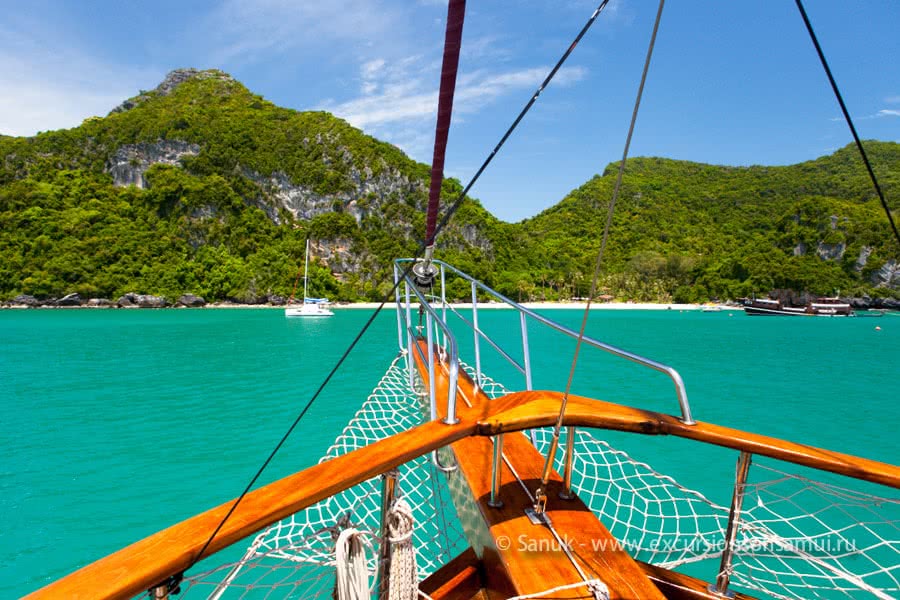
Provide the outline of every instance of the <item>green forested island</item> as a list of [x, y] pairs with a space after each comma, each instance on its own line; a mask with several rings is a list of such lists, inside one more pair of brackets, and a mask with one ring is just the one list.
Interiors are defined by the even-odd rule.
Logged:
[[[308, 236], [314, 244], [310, 294], [342, 301], [379, 300], [390, 287], [391, 260], [414, 253], [423, 230], [430, 168], [324, 112], [300, 112], [274, 106], [222, 72], [187, 70], [173, 71], [160, 86], [126, 101], [107, 116], [89, 118], [79, 127], [24, 138], [0, 136], [0, 302], [24, 294], [46, 299], [76, 293], [86, 298], [115, 298], [130, 292], [175, 298], [190, 292], [211, 301], [261, 302], [290, 295]], [[900, 297], [900, 251], [855, 148], [848, 146], [829, 156], [791, 166], [726, 167], [660, 158], [634, 158], [628, 162], [603, 264], [600, 293], [624, 300], [667, 302], [724, 300], [779, 290], [820, 295]], [[541, 214], [514, 225], [497, 220], [474, 199], [467, 199], [438, 240], [436, 254], [516, 300], [562, 300], [587, 295], [617, 170], [615, 163]], [[900, 206], [900, 143], [869, 141], [865, 146], [892, 210]], [[459, 181], [447, 180], [441, 190], [445, 207], [462, 191]], [[469, 289], [461, 286], [455, 293], [465, 299]]]

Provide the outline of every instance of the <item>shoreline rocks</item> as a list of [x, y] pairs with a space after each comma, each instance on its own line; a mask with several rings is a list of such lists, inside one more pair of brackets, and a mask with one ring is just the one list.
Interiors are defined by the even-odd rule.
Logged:
[[[165, 297], [147, 294], [138, 294], [130, 291], [114, 301], [104, 298], [92, 298], [85, 300], [77, 293], [71, 293], [59, 298], [51, 298], [39, 299], [29, 294], [21, 294], [8, 301], [0, 302], [0, 308], [24, 309], [31, 308], [45, 309], [50, 308], [85, 308], [89, 309], [108, 308], [225, 308], [282, 307], [288, 302], [285, 297], [273, 294], [245, 300], [232, 298], [225, 301], [207, 302], [204, 298], [191, 293], [182, 294], [175, 303], [168, 301]], [[900, 311], [900, 299], [888, 298], [851, 297], [842, 299], [851, 305], [852, 309], [859, 311], [872, 310]], [[568, 307], [570, 302], [550, 303], [557, 307]]]
[[121, 308], [163, 308], [169, 305], [165, 298], [158, 296], [137, 294], [130, 292], [122, 296], [116, 301], [116, 305]]
[[201, 297], [197, 296], [193, 294], [183, 294], [178, 300], [175, 305], [181, 307], [202, 307], [207, 304], [205, 300]]

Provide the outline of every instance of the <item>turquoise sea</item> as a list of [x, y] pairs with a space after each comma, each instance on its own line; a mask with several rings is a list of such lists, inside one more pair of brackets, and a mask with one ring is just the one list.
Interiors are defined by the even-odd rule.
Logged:
[[[371, 314], [371, 310], [336, 310], [335, 318], [320, 320], [285, 319], [280, 309], [208, 309], [200, 310], [0, 310], [0, 531], [0, 598], [17, 597], [144, 536], [238, 495]], [[590, 336], [674, 366], [684, 378], [695, 418], [893, 463], [900, 459], [898, 361], [900, 354], [900, 317], [826, 319], [746, 317], [741, 311], [593, 311], [587, 324]], [[316, 462], [384, 373], [397, 351], [396, 318], [391, 310], [381, 314], [262, 477], [264, 484]], [[640, 459], [727, 504], [737, 453], [674, 439], [615, 434], [605, 437]], [[594, 350], [583, 350], [575, 380], [574, 392], [674, 414], [678, 409], [673, 386], [664, 376]], [[535, 388], [563, 388], [575, 343], [531, 323], [528, 333], [536, 368]], [[504, 340], [512, 355], [521, 356], [517, 316], [508, 311], [494, 310], [479, 313], [482, 328]], [[513, 390], [523, 388], [522, 376], [487, 356], [484, 370]], [[577, 330], [582, 312], [554, 309], [543, 313]], [[467, 336], [461, 343], [464, 351], [473, 344]]]

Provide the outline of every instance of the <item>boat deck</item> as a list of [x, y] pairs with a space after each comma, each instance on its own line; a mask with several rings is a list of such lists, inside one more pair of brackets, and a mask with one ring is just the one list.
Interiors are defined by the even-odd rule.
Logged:
[[[666, 598], [647, 576], [641, 566], [621, 547], [607, 529], [580, 499], [562, 500], [557, 495], [563, 488], [562, 477], [553, 471], [546, 491], [549, 501], [546, 513], [549, 524], [533, 524], [524, 511], [535, 503], [531, 494], [539, 487], [544, 460], [523, 434], [506, 434], [502, 450], [507, 463], [502, 465], [500, 493], [503, 505], [497, 509], [490, 506], [493, 446], [492, 438], [479, 436], [466, 438], [453, 443], [451, 447], [459, 469], [451, 475], [451, 486], [458, 511], [461, 503], [472, 502], [471, 506], [462, 508], [461, 512], [476, 511], [472, 519], [463, 519], [475, 551], [483, 563], [489, 597], [506, 597], [537, 593], [582, 582], [581, 570], [588, 579], [599, 579], [608, 587], [611, 599], [661, 599]], [[461, 373], [459, 385], [460, 396], [459, 417], [466, 421], [486, 415], [489, 402], [495, 406], [504, 400], [491, 400], [475, 387], [471, 379]], [[541, 596], [545, 598], [593, 598], [592, 594], [585, 585]], [[437, 397], [445, 397], [448, 381], [445, 369], [436, 369]], [[427, 383], [427, 366], [419, 363], [420, 372]]]

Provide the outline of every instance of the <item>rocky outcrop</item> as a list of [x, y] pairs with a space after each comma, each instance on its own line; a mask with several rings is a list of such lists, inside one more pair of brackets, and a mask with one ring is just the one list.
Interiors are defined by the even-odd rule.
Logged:
[[230, 75], [216, 70], [205, 70], [201, 71], [193, 68], [184, 68], [171, 71], [155, 89], [149, 92], [142, 91], [139, 95], [124, 101], [123, 103], [111, 110], [109, 114], [121, 113], [133, 108], [155, 96], [164, 96], [168, 95], [183, 83], [192, 79], [218, 79], [224, 81], [236, 82]]
[[34, 307], [38, 307], [42, 305], [42, 302], [37, 299], [33, 296], [25, 294], [21, 294], [12, 299], [12, 304], [22, 306]]
[[860, 298], [849, 298], [848, 302], [853, 310], [866, 310], [870, 308], [871, 304], [871, 298], [865, 297]]
[[330, 240], [319, 240], [315, 242], [312, 253], [316, 258], [325, 262], [334, 274], [341, 274], [351, 272], [358, 272], [363, 264], [364, 257], [352, 251], [353, 247], [353, 241], [349, 239], [338, 238]]
[[862, 270], [866, 266], [868, 259], [871, 254], [873, 249], [868, 246], [863, 246], [860, 250], [859, 256], [855, 264], [854, 269], [858, 272]]
[[120, 308], [162, 308], [167, 306], [168, 304], [164, 298], [158, 296], [137, 294], [130, 292], [119, 298], [116, 303]]
[[897, 311], [900, 311], [900, 300], [888, 298], [881, 298], [873, 302], [873, 308]]
[[842, 258], [846, 248], [844, 243], [829, 244], [822, 242], [820, 242], [817, 247], [816, 252], [817, 255], [824, 260], [838, 260]]
[[890, 310], [895, 311], [900, 310], [900, 300], [889, 298], [872, 298], [865, 296], [860, 298], [850, 298], [848, 301], [853, 309], [858, 310]]
[[160, 140], [154, 144], [144, 143], [120, 146], [108, 162], [105, 169], [113, 178], [114, 185], [119, 187], [132, 185], [142, 189], [148, 187], [144, 174], [153, 164], [163, 164], [181, 166], [182, 157], [197, 155], [200, 151], [200, 147], [195, 144], [177, 140]]
[[132, 293], [127, 293], [119, 298], [116, 302], [116, 305], [121, 308], [137, 308], [136, 294]]
[[283, 208], [292, 214], [295, 219], [308, 220], [318, 215], [339, 210], [349, 213], [359, 222], [371, 212], [378, 212], [383, 202], [390, 198], [404, 198], [425, 193], [424, 183], [420, 181], [412, 181], [395, 170], [386, 170], [375, 176], [368, 166], [362, 172], [351, 166], [347, 175], [354, 185], [353, 190], [329, 194], [319, 194], [309, 187], [294, 183], [286, 173], [276, 172], [267, 177], [246, 169], [243, 175], [260, 186], [276, 206], [260, 206], [277, 225], [281, 223], [278, 209]]
[[202, 307], [207, 304], [205, 300], [201, 297], [197, 296], [193, 294], [182, 294], [176, 303], [176, 306], [193, 307]]
[[[823, 260], [840, 260], [843, 256], [846, 250], [846, 244], [842, 242], [831, 244], [820, 241], [816, 246], [815, 251], [817, 256]], [[806, 255], [808, 251], [807, 244], [801, 241], [792, 249], [792, 254], [797, 257]]]
[[56, 301], [56, 306], [67, 307], [77, 306], [81, 306], [83, 303], [81, 296], [77, 293], [71, 293]]
[[893, 289], [900, 289], [900, 265], [896, 260], [892, 259], [884, 264], [881, 268], [873, 272], [871, 278], [872, 283], [880, 287], [885, 287]]
[[470, 224], [465, 224], [461, 229], [461, 234], [463, 238], [470, 246], [475, 247], [486, 253], [491, 254], [493, 250], [493, 246], [487, 238], [483, 236], [480, 230], [476, 225]]
[[9, 306], [25, 306], [33, 308], [46, 307], [105, 307], [113, 305], [108, 299], [98, 298], [93, 298], [86, 301], [77, 293], [71, 293], [59, 299], [51, 298], [40, 300], [31, 295], [21, 294], [17, 296], [5, 304]]

